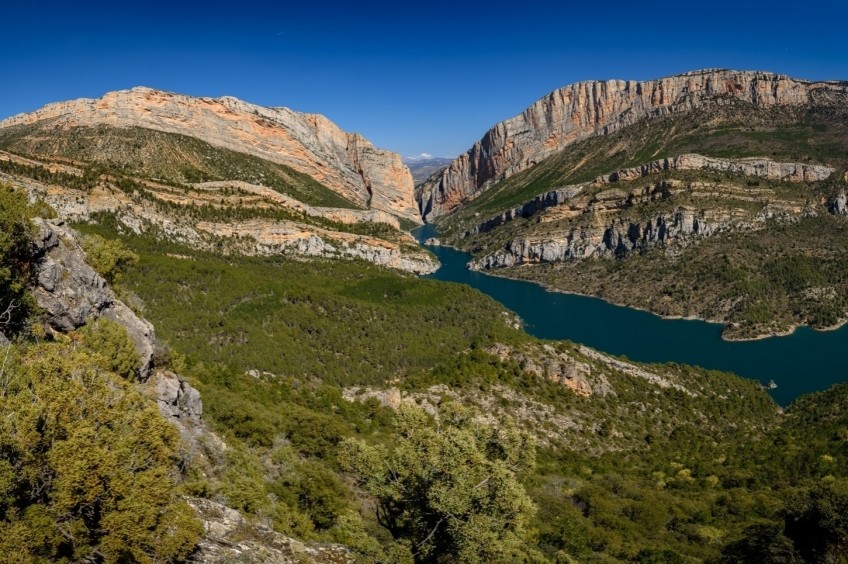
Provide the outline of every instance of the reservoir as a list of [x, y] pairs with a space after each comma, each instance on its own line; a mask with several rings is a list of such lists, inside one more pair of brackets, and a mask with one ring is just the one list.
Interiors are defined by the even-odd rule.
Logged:
[[[610, 304], [600, 299], [548, 291], [537, 284], [492, 276], [467, 270], [468, 254], [445, 247], [427, 246], [441, 261], [442, 267], [427, 278], [467, 284], [489, 295], [520, 316], [528, 333], [543, 339], [563, 339], [585, 344], [601, 351], [643, 362], [672, 362], [731, 372], [766, 383], [772, 380], [779, 386], [769, 392], [779, 404], [786, 405], [800, 395], [825, 389], [835, 383], [848, 380], [848, 364], [842, 356], [848, 348], [848, 325], [836, 331], [820, 332], [804, 327], [797, 329], [792, 335], [745, 342], [729, 342], [721, 340], [722, 325], [702, 321], [665, 319], [650, 313]], [[435, 226], [427, 225], [413, 232], [420, 241], [436, 235]]]

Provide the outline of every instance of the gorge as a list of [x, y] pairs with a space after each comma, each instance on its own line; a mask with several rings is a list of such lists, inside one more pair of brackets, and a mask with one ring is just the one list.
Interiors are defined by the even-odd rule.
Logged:
[[[721, 338], [721, 325], [696, 320], [665, 319], [651, 313], [608, 303], [598, 298], [547, 290], [535, 283], [486, 274], [468, 269], [469, 255], [446, 246], [424, 245], [437, 256], [442, 266], [428, 277], [439, 280], [467, 284], [489, 295], [520, 316], [530, 334], [543, 339], [568, 339], [616, 355], [622, 355], [639, 362], [665, 362], [698, 365], [707, 368], [727, 371], [758, 380], [764, 385], [773, 380], [779, 387], [769, 392], [779, 404], [786, 405], [802, 394], [823, 390], [834, 384], [848, 379], [848, 373], [833, 360], [835, 352], [848, 346], [848, 326], [832, 331], [816, 331], [806, 327], [799, 328], [789, 335], [751, 341], [729, 342]], [[437, 235], [433, 225], [429, 224], [415, 231], [421, 244]]]

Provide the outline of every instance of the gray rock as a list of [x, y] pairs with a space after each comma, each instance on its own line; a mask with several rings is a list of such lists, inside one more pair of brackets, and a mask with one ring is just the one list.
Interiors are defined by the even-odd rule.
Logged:
[[833, 199], [828, 202], [827, 208], [830, 213], [837, 215], [848, 215], [848, 189], [843, 188]]
[[169, 371], [157, 370], [150, 378], [145, 386], [149, 395], [156, 401], [161, 413], [168, 419], [176, 423], [181, 427], [196, 428], [202, 424], [202, 401], [199, 391], [194, 388], [186, 381], [175, 373]]
[[249, 521], [237, 511], [211, 500], [194, 498], [187, 500], [203, 521], [205, 530], [204, 538], [199, 543], [197, 552], [190, 558], [189, 562], [209, 564], [299, 564], [309, 562], [320, 564], [342, 564], [355, 562], [355, 558], [349, 549], [341, 545], [325, 543], [304, 543], [276, 532], [265, 521]]
[[38, 304], [44, 311], [47, 323], [55, 330], [65, 332], [74, 330], [101, 316], [116, 322], [125, 327], [141, 358], [138, 375], [143, 380], [149, 376], [153, 364], [154, 334], [152, 325], [139, 317], [127, 306], [117, 298], [105, 280], [86, 262], [85, 255], [78, 243], [76, 233], [61, 221], [50, 221], [36, 218], [35, 222], [39, 230], [35, 243], [35, 287], [31, 290]]
[[10, 342], [6, 336], [1, 332], [0, 333], [0, 348], [10, 345]]

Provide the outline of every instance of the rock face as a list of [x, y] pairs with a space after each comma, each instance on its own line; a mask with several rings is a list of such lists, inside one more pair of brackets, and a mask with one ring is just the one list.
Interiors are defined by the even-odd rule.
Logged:
[[[214, 252], [222, 252], [221, 243], [227, 242], [223, 251], [252, 255], [293, 254], [326, 258], [361, 259], [383, 266], [420, 274], [430, 273], [438, 268], [438, 260], [416, 246], [412, 236], [401, 231], [393, 232], [389, 238], [334, 230], [299, 221], [255, 218], [238, 221], [199, 221], [181, 210], [181, 206], [190, 211], [194, 207], [219, 201], [223, 189], [238, 190], [237, 195], [228, 196], [228, 203], [236, 207], [243, 194], [255, 195], [263, 206], [279, 205], [304, 215], [327, 219], [340, 223], [384, 223], [397, 230], [400, 226], [396, 216], [377, 210], [352, 210], [309, 206], [268, 188], [235, 181], [202, 183], [189, 196], [177, 195], [171, 188], [144, 181], [150, 198], [143, 201], [105, 182], [90, 190], [80, 190], [44, 184], [32, 179], [9, 177], [12, 182], [21, 185], [34, 197], [41, 198], [52, 206], [63, 219], [78, 221], [86, 220], [96, 213], [111, 213], [126, 227], [136, 233], [141, 233], [153, 227], [161, 234], [179, 243]], [[79, 320], [92, 310], [87, 303], [79, 303], [80, 310], [60, 310], [74, 318], [77, 324], [67, 323], [67, 327], [80, 325]], [[47, 260], [45, 276], [54, 276]], [[169, 206], [162, 203], [180, 204]]]
[[429, 220], [449, 212], [461, 204], [474, 198], [492, 183], [504, 179], [532, 166], [577, 141], [593, 136], [610, 134], [645, 118], [655, 118], [688, 112], [701, 107], [743, 101], [762, 108], [777, 106], [804, 106], [834, 95], [844, 96], [848, 91], [848, 82], [811, 82], [769, 73], [722, 70], [704, 70], [645, 82], [615, 80], [580, 82], [555, 91], [539, 100], [519, 115], [497, 124], [466, 153], [457, 158], [440, 174], [424, 183], [419, 190], [419, 205], [423, 219]]
[[[696, 154], [684, 154], [677, 157], [653, 161], [639, 166], [621, 170], [597, 177], [593, 182], [559, 188], [539, 195], [525, 203], [494, 216], [466, 231], [463, 236], [467, 237], [486, 232], [518, 218], [526, 218], [546, 209], [561, 206], [568, 206], [572, 212], [605, 211], [630, 207], [634, 205], [668, 197], [680, 191], [679, 183], [672, 181], [662, 181], [653, 186], [637, 188], [628, 192], [614, 189], [597, 193], [586, 202], [579, 202], [574, 199], [589, 189], [619, 182], [628, 182], [661, 172], [710, 170], [781, 181], [810, 183], [826, 180], [835, 170], [826, 166], [787, 162], [778, 162], [762, 158], [739, 159], [735, 160], [711, 158]], [[830, 204], [831, 211], [839, 209], [839, 195]]]
[[608, 225], [575, 227], [564, 233], [553, 233], [539, 239], [524, 237], [513, 238], [504, 248], [469, 263], [470, 269], [496, 268], [544, 262], [553, 262], [584, 259], [592, 257], [621, 258], [631, 253], [659, 246], [684, 245], [695, 238], [709, 236], [723, 229], [729, 229], [733, 223], [733, 218], [723, 211], [697, 210], [681, 207], [671, 213], [658, 215], [643, 222], [631, 221], [618, 217]]
[[202, 403], [199, 391], [192, 387], [182, 378], [173, 372], [157, 370], [146, 383], [152, 391], [151, 395], [156, 401], [162, 414], [168, 419], [182, 426], [191, 427], [197, 427], [201, 425], [202, 409]]
[[154, 337], [152, 325], [139, 317], [127, 306], [117, 298], [104, 279], [86, 263], [84, 253], [77, 243], [77, 235], [62, 222], [37, 219], [36, 224], [40, 232], [36, 239], [35, 286], [32, 292], [39, 306], [44, 310], [47, 321], [53, 329], [64, 332], [73, 330], [100, 316], [110, 319], [125, 327], [141, 358], [139, 376], [144, 381], [149, 375], [153, 365]]
[[105, 125], [116, 127], [138, 127], [191, 136], [216, 146], [252, 155], [289, 166], [314, 178], [352, 202], [420, 223], [417, 205], [414, 198], [412, 176], [398, 154], [375, 148], [359, 134], [345, 132], [322, 115], [300, 113], [286, 108], [267, 108], [247, 103], [231, 97], [214, 98], [198, 98], [140, 87], [129, 90], [111, 92], [98, 99], [80, 99], [48, 105], [32, 113], [17, 115], [0, 122], [0, 128], [37, 124], [63, 128]]
[[214, 501], [196, 498], [187, 500], [203, 521], [205, 529], [204, 538], [200, 541], [197, 551], [190, 557], [189, 562], [208, 564], [298, 564], [308, 562], [319, 564], [347, 564], [355, 561], [354, 555], [344, 546], [332, 544], [304, 543], [275, 532], [268, 523], [253, 523], [244, 518], [239, 512]]
[[848, 215], [848, 189], [842, 188], [827, 204], [827, 208], [830, 213], [837, 215]]
[[803, 163], [779, 162], [764, 158], [730, 159], [711, 158], [696, 154], [683, 154], [673, 158], [662, 159], [639, 166], [621, 170], [599, 177], [595, 180], [595, 184], [605, 184], [613, 182], [634, 180], [655, 173], [666, 171], [709, 170], [782, 181], [811, 183], [826, 180], [835, 171], [831, 167]]

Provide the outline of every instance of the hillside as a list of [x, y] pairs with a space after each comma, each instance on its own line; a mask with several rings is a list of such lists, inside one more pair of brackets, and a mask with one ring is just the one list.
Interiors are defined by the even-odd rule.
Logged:
[[0, 121], [0, 175], [42, 197], [67, 218], [84, 219], [101, 212], [117, 215], [129, 230], [148, 231], [202, 248], [252, 254], [292, 253], [310, 256], [358, 257], [395, 268], [418, 272], [432, 271], [436, 262], [417, 246], [405, 230], [420, 223], [413, 197], [412, 177], [398, 155], [374, 148], [358, 134], [347, 134], [322, 116], [302, 114], [283, 108], [262, 108], [231, 98], [195, 98], [143, 88], [110, 93], [97, 100], [83, 99], [49, 105], [35, 112]]
[[[422, 192], [421, 207], [439, 226], [445, 242], [474, 254], [473, 266], [493, 273], [533, 280], [553, 288], [592, 295], [669, 316], [691, 316], [726, 323], [725, 338], [750, 338], [786, 332], [801, 324], [827, 329], [848, 318], [846, 289], [842, 281], [845, 198], [848, 145], [848, 100], [845, 83], [810, 83], [776, 75], [727, 71], [705, 71], [644, 83], [582, 83], [551, 94], [523, 113], [521, 129], [509, 120], [493, 129], [510, 138], [505, 146], [522, 145], [522, 151], [511, 156], [488, 149], [491, 159], [475, 164], [480, 173], [455, 190], [446, 190], [452, 175], [446, 171]], [[540, 140], [551, 135], [559, 141], [553, 146]]]

